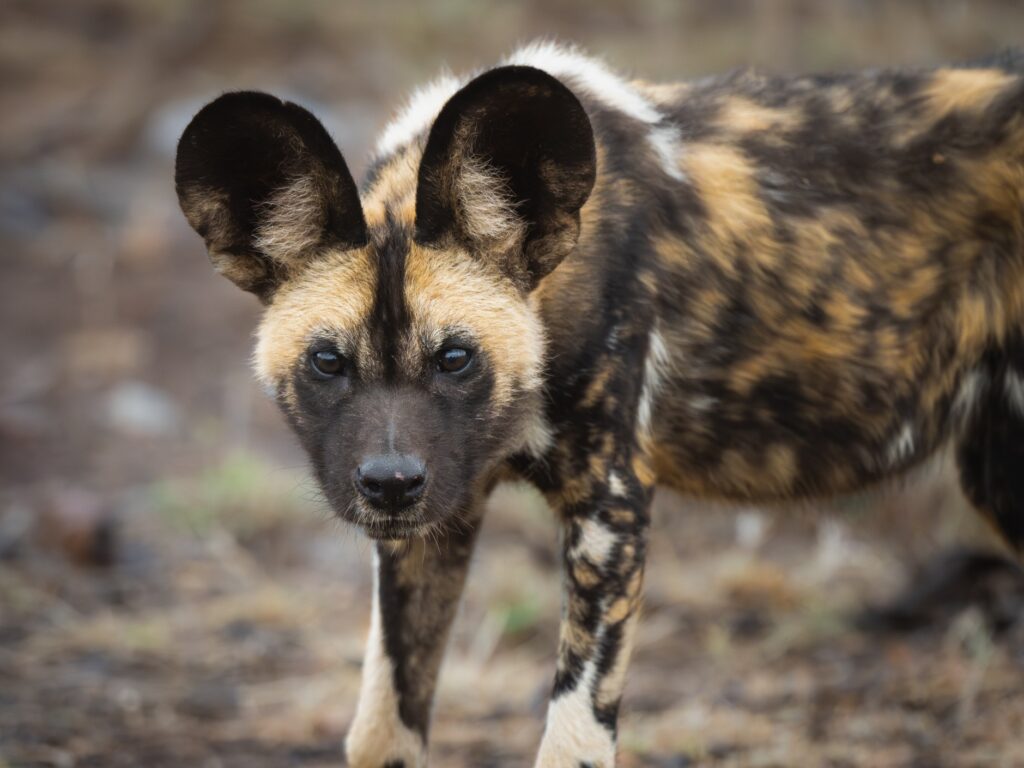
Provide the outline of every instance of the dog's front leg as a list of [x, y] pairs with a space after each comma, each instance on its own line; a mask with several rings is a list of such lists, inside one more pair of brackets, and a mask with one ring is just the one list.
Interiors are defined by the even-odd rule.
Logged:
[[346, 739], [346, 752], [349, 768], [420, 768], [426, 765], [427, 739], [434, 690], [450, 625], [456, 612], [474, 544], [477, 525], [473, 521], [436, 539], [378, 543], [375, 555], [375, 583], [370, 634], [364, 662], [362, 684], [356, 715]]
[[605, 465], [601, 462], [592, 463], [583, 482], [573, 484], [557, 503], [564, 523], [563, 563], [565, 592], [555, 683], [544, 733], [536, 768], [612, 768], [615, 761], [616, 721], [640, 600], [653, 476], [643, 458], [621, 457]]

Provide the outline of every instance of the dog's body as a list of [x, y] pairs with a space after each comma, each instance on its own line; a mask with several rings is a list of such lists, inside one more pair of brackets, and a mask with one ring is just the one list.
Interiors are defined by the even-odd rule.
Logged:
[[258, 94], [229, 94], [203, 110], [181, 139], [177, 181], [183, 208], [222, 272], [267, 302], [255, 363], [305, 444], [325, 493], [340, 513], [379, 538], [374, 613], [358, 715], [347, 740], [351, 766], [423, 766], [434, 685], [486, 495], [497, 480], [514, 475], [538, 485], [564, 523], [565, 603], [554, 692], [538, 766], [612, 766], [616, 717], [640, 595], [649, 504], [656, 483], [696, 496], [764, 502], [844, 493], [902, 472], [953, 439], [967, 496], [1020, 549], [1024, 534], [1024, 387], [1024, 58], [1010, 55], [969, 66], [930, 71], [777, 79], [747, 73], [670, 86], [628, 82], [574, 51], [539, 44], [470, 82], [447, 77], [419, 95], [384, 134], [361, 196], [324, 130], [305, 111]]

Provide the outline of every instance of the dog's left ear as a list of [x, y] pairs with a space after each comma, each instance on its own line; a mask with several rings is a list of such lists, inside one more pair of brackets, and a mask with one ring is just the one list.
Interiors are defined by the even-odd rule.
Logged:
[[508, 66], [490, 70], [469, 83], [446, 103], [430, 130], [419, 172], [416, 205], [416, 242], [437, 247], [452, 237], [483, 258], [499, 260], [499, 267], [525, 290], [530, 290], [572, 250], [579, 236], [580, 209], [591, 194], [596, 172], [595, 144], [591, 124], [580, 102], [566, 86], [543, 71], [526, 66]]
[[366, 228], [357, 189], [341, 154], [326, 130], [311, 113], [299, 106], [260, 92], [228, 92], [203, 108], [188, 125], [178, 145], [175, 179], [180, 205], [192, 227], [203, 237], [216, 270], [268, 303], [278, 287], [325, 251], [358, 248], [366, 243]]

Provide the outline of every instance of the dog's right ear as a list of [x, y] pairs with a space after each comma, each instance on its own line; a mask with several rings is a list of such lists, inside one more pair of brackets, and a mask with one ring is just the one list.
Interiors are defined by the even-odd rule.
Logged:
[[339, 150], [318, 120], [304, 108], [260, 92], [237, 92], [223, 95], [203, 108], [192, 120], [178, 143], [175, 180], [180, 205], [191, 226], [203, 237], [215, 268], [245, 290], [253, 292], [267, 303], [278, 285], [325, 251], [358, 247], [366, 244], [366, 227], [356, 186]]
[[574, 248], [580, 233], [580, 210], [590, 195], [596, 179], [596, 153], [593, 129], [584, 107], [568, 87], [546, 72], [527, 66], [502, 66], [479, 75], [448, 100], [431, 127], [419, 169], [416, 203], [416, 242], [433, 247], [453, 237], [495, 263], [522, 288], [532, 290]]

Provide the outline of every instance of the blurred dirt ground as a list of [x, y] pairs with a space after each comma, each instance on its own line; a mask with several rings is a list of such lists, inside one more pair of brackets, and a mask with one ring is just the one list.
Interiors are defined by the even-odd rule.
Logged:
[[[1017, 2], [670, 2], [666, 0], [512, 3], [447, 0], [438, 3], [212, 2], [1, 0], [0, 5], [0, 701], [0, 766], [334, 766], [354, 706], [369, 605], [369, 546], [330, 518], [303, 470], [303, 458], [275, 411], [251, 381], [246, 360], [258, 304], [214, 275], [177, 209], [171, 178], [175, 140], [195, 109], [222, 90], [257, 86], [297, 99], [322, 115], [358, 177], [373, 136], [408, 90], [446, 64], [457, 70], [478, 66], [538, 34], [574, 40], [630, 72], [660, 78], [694, 76], [751, 63], [777, 71], [930, 63], [988, 52], [1024, 40], [1024, 9]], [[623, 707], [621, 763], [625, 766], [1024, 766], [1024, 594], [1019, 577], [996, 561], [939, 554], [955, 543], [988, 546], [984, 530], [966, 513], [946, 463], [940, 462], [904, 485], [821, 509], [775, 512], [700, 507], [665, 494], [658, 499], [643, 625]], [[433, 732], [432, 763], [443, 767], [526, 766], [538, 741], [553, 664], [559, 605], [554, 524], [532, 495], [507, 489], [494, 501], [444, 671]], [[930, 564], [918, 587], [888, 614], [864, 611], [893, 600], [916, 569]]]

